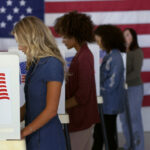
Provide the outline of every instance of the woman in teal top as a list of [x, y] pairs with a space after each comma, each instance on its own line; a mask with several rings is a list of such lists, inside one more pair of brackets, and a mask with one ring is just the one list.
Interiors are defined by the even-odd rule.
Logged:
[[21, 137], [26, 138], [27, 150], [66, 150], [65, 140], [61, 124], [58, 118], [57, 112], [61, 90], [62, 83], [64, 79], [64, 68], [63, 70], [64, 61], [61, 55], [59, 50], [56, 45], [53, 37], [50, 31], [42, 22], [42, 21], [35, 17], [26, 17], [16, 24], [13, 30], [13, 33], [19, 46], [18, 45], [19, 49], [23, 51], [27, 56], [27, 68], [28, 72], [26, 77], [25, 86], [25, 90], [26, 104], [22, 107], [21, 116], [23, 121], [25, 115], [25, 120], [26, 126], [21, 132]]

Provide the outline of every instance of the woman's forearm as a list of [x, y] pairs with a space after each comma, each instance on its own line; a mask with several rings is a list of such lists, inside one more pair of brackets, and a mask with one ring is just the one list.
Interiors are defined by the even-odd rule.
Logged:
[[23, 129], [22, 133], [23, 137], [22, 138], [27, 136], [31, 134], [42, 127], [43, 126], [47, 123], [55, 116], [56, 116], [57, 112], [55, 111], [51, 111], [46, 109], [42, 112], [41, 113], [32, 123], [31, 123]]
[[47, 83], [47, 87], [46, 104], [45, 109], [27, 126], [23, 129], [21, 134], [22, 136], [22, 138], [29, 135], [35, 131], [39, 129], [45, 125], [47, 123], [55, 116], [56, 116], [58, 108], [60, 96], [61, 91], [61, 87], [62, 83], [61, 82], [53, 81], [52, 81]]

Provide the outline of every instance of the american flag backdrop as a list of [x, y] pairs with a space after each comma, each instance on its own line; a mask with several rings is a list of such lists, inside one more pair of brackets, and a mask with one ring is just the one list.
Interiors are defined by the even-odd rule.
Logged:
[[9, 47], [16, 46], [16, 42], [10, 36], [10, 31], [14, 24], [20, 19], [27, 15], [34, 15], [39, 17], [44, 20], [45, 24], [51, 29], [58, 42], [58, 43], [62, 41], [60, 39], [54, 31], [53, 26], [56, 18], [60, 16], [69, 11], [75, 10], [86, 13], [91, 16], [95, 26], [102, 24], [113, 24], [118, 26], [122, 29], [127, 27], [131, 27], [137, 30], [139, 43], [143, 50], [144, 54], [144, 61], [141, 75], [144, 83], [144, 99], [143, 106], [150, 106], [150, 1], [148, 0], [44, 0], [46, 1], [40, 0], [0, 0], [0, 50], [7, 50]]
[[0, 100], [9, 100], [10, 99], [8, 93], [6, 79], [6, 74], [4, 73], [0, 73]]

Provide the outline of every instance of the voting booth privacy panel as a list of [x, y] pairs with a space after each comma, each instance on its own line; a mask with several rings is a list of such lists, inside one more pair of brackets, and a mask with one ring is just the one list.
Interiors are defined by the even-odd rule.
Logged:
[[13, 139], [20, 139], [20, 107], [19, 84], [19, 57], [16, 55], [5, 52], [1, 52], [0, 55], [0, 140]]

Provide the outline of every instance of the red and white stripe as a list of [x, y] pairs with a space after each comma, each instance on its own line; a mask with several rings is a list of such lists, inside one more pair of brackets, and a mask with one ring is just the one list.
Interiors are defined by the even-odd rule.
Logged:
[[10, 99], [8, 93], [6, 83], [6, 78], [5, 73], [0, 73], [0, 100], [5, 100], [3, 99], [8, 100]]
[[[96, 27], [97, 26], [101, 24], [113, 24], [118, 26], [122, 29], [123, 29], [127, 27], [131, 27], [135, 29], [137, 31], [138, 35], [138, 39], [139, 43], [143, 50], [144, 54], [144, 61], [141, 75], [144, 83], [144, 96], [145, 94], [143, 106], [144, 105], [149, 105], [150, 107], [150, 1], [146, 0], [136, 0], [136, 2], [131, 0], [45, 0], [45, 23], [52, 31], [52, 32], [56, 38], [58, 43], [62, 42], [61, 41], [61, 40], [55, 32], [53, 27], [56, 19], [65, 13], [69, 11], [76, 10], [80, 12], [86, 13], [91, 16], [92, 19]], [[16, 46], [16, 42], [14, 40], [10, 39], [0, 39], [1, 50], [2, 49], [6, 49], [9, 47]]]
[[21, 76], [21, 83], [25, 83], [25, 80], [26, 76], [27, 75], [23, 74]]

